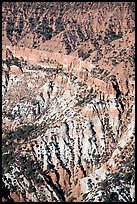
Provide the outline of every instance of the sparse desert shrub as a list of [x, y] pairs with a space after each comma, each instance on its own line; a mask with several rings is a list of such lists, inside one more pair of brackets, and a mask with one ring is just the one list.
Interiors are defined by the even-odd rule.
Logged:
[[93, 50], [91, 48], [88, 52], [89, 54], [93, 52]]
[[90, 55], [91, 54], [88, 53], [84, 54], [83, 59], [83, 60], [87, 59]]

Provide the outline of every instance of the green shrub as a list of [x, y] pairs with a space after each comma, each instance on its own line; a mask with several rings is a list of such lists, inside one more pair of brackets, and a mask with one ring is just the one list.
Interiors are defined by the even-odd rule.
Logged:
[[84, 54], [83, 58], [82, 56], [83, 60], [87, 59], [90, 55], [91, 54], [87, 53], [85, 54]]
[[91, 48], [88, 52], [89, 54], [93, 52], [93, 50]]

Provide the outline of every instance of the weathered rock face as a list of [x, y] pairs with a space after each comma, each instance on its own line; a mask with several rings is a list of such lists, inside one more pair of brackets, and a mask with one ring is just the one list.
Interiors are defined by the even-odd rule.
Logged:
[[[104, 28], [100, 18], [96, 15], [108, 15], [112, 21], [111, 23], [118, 34], [122, 29], [122, 36], [114, 39], [107, 44], [100, 44], [100, 49], [93, 51], [85, 61], [81, 58], [76, 57], [75, 53], [70, 55], [59, 53], [57, 49], [52, 53], [44, 50], [40, 50], [26, 47], [19, 47], [21, 40], [25, 40], [26, 36], [21, 39], [15, 33], [12, 37], [7, 36], [12, 43], [3, 43], [3, 63], [2, 67], [3, 75], [2, 126], [3, 132], [2, 136], [3, 170], [3, 182], [11, 191], [11, 195], [14, 201], [24, 202], [54, 201], [93, 202], [97, 201], [102, 202], [110, 202], [114, 201], [125, 202], [134, 201], [135, 183], [134, 161], [135, 141], [135, 121], [134, 117], [135, 109], [135, 81], [134, 76], [135, 66], [134, 62], [135, 54], [135, 40], [133, 12], [133, 3], [120, 3], [108, 3], [107, 5], [110, 10], [114, 9], [114, 14], [107, 12], [105, 3], [92, 4], [93, 11], [91, 11], [90, 3], [83, 3], [80, 5], [75, 2], [74, 5], [69, 3], [53, 3], [53, 6], [59, 6], [64, 5], [62, 9], [74, 8], [74, 6], [78, 5], [77, 12], [80, 13], [73, 16], [80, 22], [82, 14], [81, 6], [93, 17], [93, 13], [95, 12], [96, 26], [93, 26], [93, 32], [95, 33], [100, 30], [102, 24], [103, 34], [105, 33]], [[18, 4], [20, 8], [30, 3], [19, 3], [12, 5], [11, 10], [5, 2], [2, 7], [4, 12], [3, 16], [16, 10]], [[116, 9], [121, 18], [120, 23], [116, 25], [112, 23]], [[128, 24], [123, 23], [123, 19], [127, 22], [126, 14], [130, 14]], [[67, 19], [66, 10], [63, 10], [63, 19]], [[43, 3], [39, 4], [34, 4], [34, 8], [41, 5], [43, 8]], [[18, 28], [19, 21], [14, 19], [14, 22]], [[69, 32], [69, 25], [66, 26], [67, 32]], [[22, 31], [25, 34], [30, 28]], [[25, 16], [26, 10], [22, 10]], [[130, 32], [125, 32], [127, 28]], [[53, 43], [57, 46], [53, 38]], [[16, 41], [17, 44], [13, 46]]]
[[[7, 2], [3, 2], [3, 14], [2, 18], [3, 24], [3, 45], [8, 43], [8, 45], [10, 40], [12, 45], [24, 46], [25, 45], [30, 48], [45, 49], [51, 52], [60, 52], [64, 54], [69, 54], [77, 50], [78, 54], [85, 58], [91, 53], [97, 49], [99, 49], [105, 42], [105, 44], [117, 39], [121, 38], [121, 36], [134, 31], [135, 27], [134, 21], [135, 19], [135, 9], [134, 2], [82, 2], [67, 2], [69, 3], [61, 2], [56, 3], [52, 2], [14, 2]], [[6, 30], [6, 36], [4, 35]]]

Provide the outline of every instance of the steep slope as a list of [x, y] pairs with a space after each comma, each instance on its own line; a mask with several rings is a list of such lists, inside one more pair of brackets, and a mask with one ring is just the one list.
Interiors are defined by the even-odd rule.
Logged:
[[134, 2], [129, 3], [127, 2], [70, 2], [36, 2], [38, 3], [30, 2], [3, 2], [3, 13], [2, 17], [3, 23], [3, 32], [5, 31], [8, 39], [12, 42], [13, 45], [24, 46], [24, 45], [30, 48], [44, 49], [51, 52], [59, 52], [65, 54], [69, 54], [77, 50], [78, 54], [85, 58], [88, 51], [91, 52], [100, 48], [103, 44], [107, 44], [112, 41], [121, 37], [127, 33], [132, 33], [135, 29], [134, 21], [135, 19], [135, 15]]
[[[134, 3], [114, 3], [76, 2], [60, 3], [40, 2], [35, 3], [27, 2], [3, 2], [3, 32], [7, 33], [3, 35], [2, 66], [2, 88], [3, 94], [2, 105], [2, 180], [5, 186], [11, 191], [10, 195], [15, 201], [22, 202], [43, 202], [47, 201], [58, 202], [62, 201], [67, 202], [93, 202], [97, 201], [102, 202], [134, 202], [135, 196], [135, 163], [134, 159], [135, 147], [135, 58]], [[39, 21], [43, 22], [44, 26], [48, 26], [54, 30], [52, 38], [34, 42], [40, 34], [37, 27], [42, 25]], [[72, 33], [72, 28], [81, 29], [83, 35], [88, 37], [80, 40], [80, 35], [76, 34], [76, 41]], [[67, 33], [67, 44], [72, 48], [68, 51], [62, 38]], [[63, 21], [59, 25], [65, 27], [56, 29], [53, 25], [61, 22], [59, 15]], [[14, 27], [7, 27], [12, 18]], [[34, 25], [29, 22], [38, 17]], [[98, 36], [101, 32], [102, 39]], [[20, 32], [17, 31], [20, 24]], [[96, 41], [97, 35], [99, 39]]]

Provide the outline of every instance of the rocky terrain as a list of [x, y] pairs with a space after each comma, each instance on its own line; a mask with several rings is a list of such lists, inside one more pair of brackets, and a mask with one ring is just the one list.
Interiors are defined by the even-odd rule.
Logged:
[[31, 2], [2, 2], [2, 8], [2, 175], [3, 189], [7, 189], [3, 196], [3, 202], [79, 202], [135, 202], [135, 98], [135, 2]]

